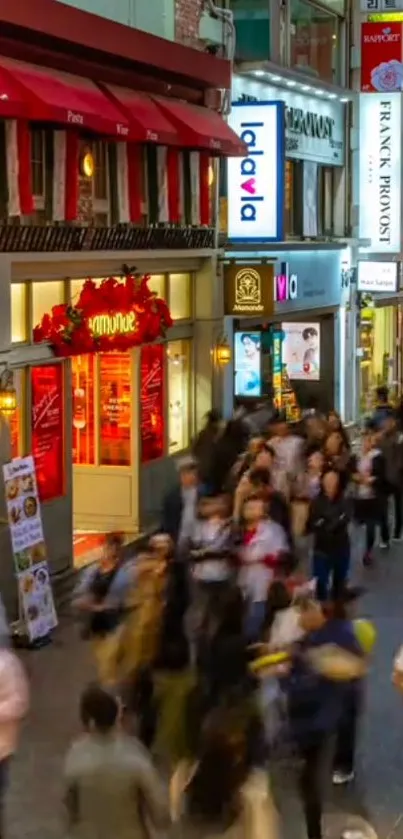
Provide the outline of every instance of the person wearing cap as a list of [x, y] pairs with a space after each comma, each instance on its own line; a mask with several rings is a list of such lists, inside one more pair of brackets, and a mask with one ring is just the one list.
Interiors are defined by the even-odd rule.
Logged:
[[186, 549], [192, 537], [197, 516], [198, 503], [201, 492], [197, 462], [192, 456], [181, 459], [178, 463], [179, 482], [164, 498], [160, 531], [170, 536], [175, 546], [180, 550]]

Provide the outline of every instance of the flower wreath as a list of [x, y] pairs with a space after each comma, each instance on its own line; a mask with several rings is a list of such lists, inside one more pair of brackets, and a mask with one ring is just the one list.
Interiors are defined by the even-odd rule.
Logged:
[[[51, 314], [45, 314], [40, 324], [34, 328], [34, 342], [49, 342], [52, 346], [55, 355], [65, 357], [97, 352], [124, 351], [136, 346], [151, 342], [164, 335], [166, 330], [173, 322], [166, 303], [148, 288], [149, 275], [140, 276], [128, 271], [123, 282], [111, 277], [104, 279], [99, 286], [90, 278], [85, 281], [78, 300], [74, 305], [61, 304], [53, 307]], [[94, 333], [90, 325], [91, 318], [101, 315], [117, 315], [135, 314], [133, 332], [117, 332], [111, 335], [99, 335]]]

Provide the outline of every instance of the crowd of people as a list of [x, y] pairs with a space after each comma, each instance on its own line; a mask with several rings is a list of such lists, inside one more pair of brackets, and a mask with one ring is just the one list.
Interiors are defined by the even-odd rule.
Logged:
[[[213, 410], [193, 444], [191, 454], [178, 462], [178, 481], [165, 498], [159, 528], [133, 560], [123, 560], [121, 539], [116, 533], [108, 536], [101, 559], [82, 573], [73, 604], [83, 638], [91, 644], [97, 669], [97, 681], [86, 689], [81, 700], [82, 735], [73, 743], [64, 766], [69, 837], [92, 839], [144, 839], [155, 832], [191, 839], [281, 839], [282, 829], [270, 780], [276, 761], [290, 760], [295, 768], [308, 839], [323, 838], [323, 778], [331, 776], [334, 784], [351, 784], [355, 774], [355, 746], [365, 690], [366, 675], [377, 630], [358, 614], [362, 590], [351, 583], [351, 529], [365, 531], [364, 568], [372, 564], [377, 529], [384, 549], [402, 536], [403, 442], [400, 419], [381, 390], [376, 411], [363, 430], [358, 446], [353, 446], [337, 414], [310, 411], [297, 426], [289, 424], [281, 413], [260, 408], [251, 417], [239, 412], [225, 424]], [[400, 690], [403, 686], [403, 658], [397, 660], [393, 681]], [[393, 505], [393, 532], [388, 526]]]

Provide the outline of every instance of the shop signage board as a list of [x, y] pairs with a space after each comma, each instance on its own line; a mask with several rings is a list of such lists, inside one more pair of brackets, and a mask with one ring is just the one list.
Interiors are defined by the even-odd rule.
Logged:
[[255, 103], [234, 103], [228, 123], [249, 148], [247, 158], [228, 158], [228, 238], [233, 241], [282, 241], [284, 236], [284, 104], [275, 100]]
[[295, 300], [298, 296], [298, 275], [295, 273], [290, 273], [288, 262], [282, 262], [280, 265], [280, 270], [274, 278], [274, 298], [276, 302], [284, 303], [289, 300]]
[[233, 102], [253, 105], [263, 100], [276, 100], [284, 103], [285, 143], [285, 156], [290, 159], [305, 160], [327, 165], [343, 166], [345, 156], [345, 106], [340, 100], [315, 97], [302, 93], [273, 86], [251, 78], [233, 76]]
[[273, 314], [274, 308], [274, 264], [243, 265], [231, 263], [224, 268], [224, 290], [225, 314], [239, 317], [252, 316], [269, 316]]
[[31, 368], [31, 428], [32, 450], [35, 462], [37, 484], [41, 501], [47, 501], [62, 496], [64, 492], [64, 419], [63, 396], [63, 368], [61, 364], [43, 365]]
[[141, 458], [142, 464], [162, 457], [164, 453], [164, 440], [165, 436], [164, 417], [165, 384], [164, 367], [164, 347], [161, 343], [142, 347], [140, 359], [141, 379], [140, 401], [141, 407], [140, 432], [141, 444]]
[[359, 100], [360, 120], [359, 191], [359, 238], [371, 241], [370, 250], [377, 253], [400, 253], [401, 240], [401, 93], [392, 93], [362, 93]]
[[41, 511], [33, 456], [22, 457], [3, 465], [3, 472], [9, 527], [20, 600], [21, 613], [25, 624], [29, 640], [33, 642], [47, 636], [58, 624], [51, 586], [42, 526]]
[[403, 10], [403, 0], [361, 0], [361, 10], [363, 13], [380, 12], [388, 12], [399, 11]]
[[398, 269], [398, 264], [395, 262], [359, 261], [358, 266], [357, 289], [360, 292], [373, 293], [396, 293], [397, 289]]
[[361, 32], [361, 90], [365, 92], [390, 92], [403, 90], [402, 40], [403, 27], [401, 23], [367, 23], [362, 23]]

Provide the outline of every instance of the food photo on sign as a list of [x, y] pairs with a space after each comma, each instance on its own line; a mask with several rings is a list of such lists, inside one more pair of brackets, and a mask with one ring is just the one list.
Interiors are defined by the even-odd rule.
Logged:
[[43, 533], [40, 504], [34, 459], [30, 455], [23, 458], [17, 458], [3, 466], [3, 475], [9, 528], [19, 595], [20, 623], [30, 642], [36, 642], [47, 637], [57, 625], [57, 621], [47, 561], [47, 556]]

